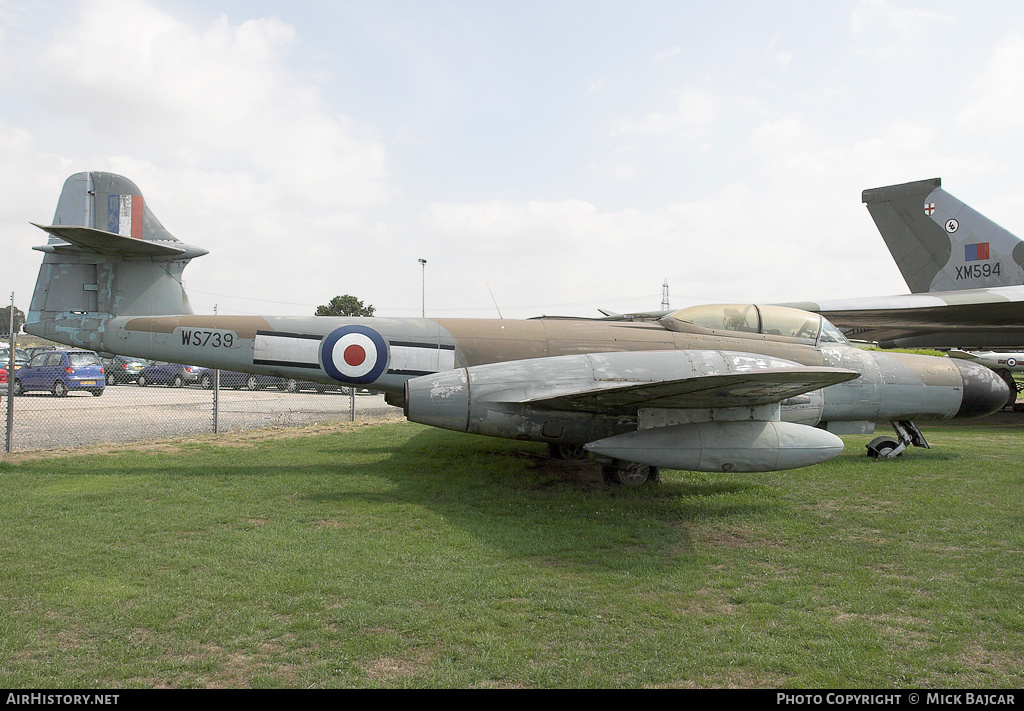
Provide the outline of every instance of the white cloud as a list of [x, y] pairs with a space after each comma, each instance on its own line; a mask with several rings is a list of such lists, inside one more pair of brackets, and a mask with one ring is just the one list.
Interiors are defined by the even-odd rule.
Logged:
[[852, 29], [858, 33], [879, 29], [879, 24], [905, 38], [916, 38], [923, 35], [931, 23], [939, 22], [947, 23], [953, 20], [945, 13], [915, 8], [905, 9], [897, 6], [888, 0], [862, 0], [851, 14], [850, 21]]
[[622, 164], [614, 164], [611, 169], [611, 173], [615, 178], [622, 179], [627, 179], [633, 177], [636, 168], [632, 165]]
[[687, 87], [677, 92], [675, 110], [667, 113], [652, 112], [640, 119], [631, 120], [627, 119], [618, 122], [616, 129], [619, 133], [637, 132], [659, 136], [696, 136], [714, 124], [721, 111], [721, 101], [714, 93], [695, 87]]
[[[18, 52], [17, 80], [0, 114], [0, 177], [6, 186], [0, 221], [18, 245], [7, 266], [17, 271], [14, 289], [27, 307], [40, 256], [27, 248], [44, 240], [27, 222], [48, 222], [66, 176], [79, 171], [104, 170], [127, 176], [140, 187], [158, 218], [181, 240], [210, 249], [211, 255], [192, 264], [185, 274], [197, 310], [208, 313], [219, 302], [222, 312], [311, 313], [312, 309], [289, 307], [292, 302], [329, 298], [338, 292], [339, 270], [355, 259], [365, 263], [373, 257], [371, 240], [382, 235], [367, 213], [386, 204], [394, 194], [387, 168], [385, 144], [376, 131], [328, 104], [315, 84], [288, 64], [288, 53], [298, 38], [295, 28], [274, 18], [253, 18], [236, 24], [222, 16], [199, 28], [137, 0], [86, 0], [65, 18], [36, 19], [35, 53]], [[244, 303], [222, 298], [231, 293], [279, 303]]]
[[[353, 293], [386, 315], [420, 314], [420, 258], [426, 258], [428, 315], [494, 315], [486, 281], [508, 317], [554, 312], [594, 315], [598, 306], [624, 310], [659, 307], [662, 280], [668, 277], [675, 306], [686, 300], [795, 300], [903, 292], [898, 272], [858, 197], [864, 188], [940, 176], [955, 186], [995, 169], [1011, 174], [1014, 155], [984, 139], [1021, 121], [1014, 95], [1024, 95], [1012, 69], [1024, 59], [1018, 35], [996, 43], [990, 68], [968, 93], [962, 56], [930, 55], [926, 64], [945, 74], [945, 95], [970, 97], [954, 125], [951, 110], [905, 90], [906, 74], [864, 71], [860, 47], [923, 47], [917, 24], [938, 29], [945, 16], [878, 1], [861, 3], [854, 15], [826, 4], [815, 15], [815, 42], [796, 29], [807, 13], [776, 8], [759, 15], [772, 21], [735, 26], [724, 10], [709, 10], [707, 29], [679, 47], [664, 18], [630, 40], [612, 23], [571, 43], [572, 55], [543, 55], [552, 85], [577, 86], [557, 102], [524, 80], [522, 54], [535, 46], [563, 47], [553, 30], [526, 13], [515, 42], [477, 34], [461, 49], [443, 14], [422, 8], [413, 20], [372, 4], [357, 13], [282, 5], [280, 19], [250, 15], [212, 17], [197, 0], [151, 7], [140, 0], [85, 0], [56, 18], [19, 5], [19, 27], [1, 25], [0, 58], [17, 60], [0, 71], [0, 165], [9, 200], [0, 205], [1, 226], [20, 243], [10, 264], [31, 287], [39, 263], [33, 221], [47, 221], [66, 175], [82, 170], [111, 170], [135, 180], [158, 217], [177, 237], [212, 251], [184, 273], [197, 310], [256, 313], [308, 313], [337, 293]], [[499, 90], [529, 84], [513, 115], [497, 122], [487, 100]], [[478, 69], [449, 60], [482, 53], [488, 80], [482, 94]], [[446, 83], [422, 80], [421, 64], [443, 68]], [[416, 139], [384, 137], [367, 116], [399, 135], [401, 123]], [[338, 31], [318, 31], [330, 14]], [[694, 20], [693, 11], [682, 8], [674, 19]], [[229, 299], [232, 294], [275, 303]], [[623, 41], [610, 53], [609, 37]]]
[[811, 148], [810, 144], [815, 138], [806, 123], [798, 116], [790, 115], [778, 119], [762, 122], [752, 132], [749, 138], [749, 145], [756, 150], [778, 154], [796, 151], [803, 152]]
[[651, 64], [656, 66], [663, 63], [672, 61], [682, 54], [683, 49], [679, 46], [675, 46], [667, 50], [662, 51], [654, 55], [654, 56], [651, 60]]
[[776, 62], [786, 68], [792, 63], [794, 56], [794, 52], [789, 50], [778, 49], [780, 42], [779, 37], [773, 37], [766, 49]]
[[333, 111], [324, 101], [317, 87], [288, 69], [282, 60], [297, 37], [294, 28], [276, 19], [260, 18], [233, 24], [223, 15], [200, 32], [167, 14], [136, 0], [89, 0], [71, 25], [61, 29], [43, 50], [39, 63], [44, 76], [37, 93], [53, 110], [71, 112], [88, 123], [94, 133], [117, 137], [123, 151], [164, 163], [178, 163], [205, 170], [251, 170], [265, 186], [263, 198], [296, 205], [339, 205], [359, 207], [381, 204], [388, 196], [385, 148], [373, 130]]
[[1016, 138], [1024, 116], [1024, 77], [1020, 70], [1024, 62], [1024, 39], [1019, 32], [1015, 32], [996, 45], [988, 65], [972, 86], [970, 100], [956, 115], [956, 127], [966, 131], [990, 131], [994, 128], [1003, 131], [1010, 130]]
[[[28, 225], [29, 220], [46, 223], [56, 204], [56, 195], [51, 192], [61, 185], [71, 164], [68, 160], [41, 150], [36, 139], [30, 131], [12, 125], [0, 116], [0, 181], [4, 186], [4, 199], [0, 201], [0, 219], [6, 224], [18, 227], [23, 233], [35, 230]], [[19, 251], [9, 255], [5, 261], [10, 264], [13, 258], [28, 257], [28, 263], [36, 263], [38, 254]], [[45, 236], [39, 231], [39, 239], [45, 241]]]
[[851, 15], [849, 21], [855, 37], [866, 44], [861, 51], [881, 58], [891, 60], [918, 54], [926, 50], [923, 44], [938, 23], [946, 25], [953, 23], [953, 18], [944, 13], [916, 8], [898, 7], [888, 0], [861, 0]]
[[[430, 205], [421, 218], [425, 243], [443, 257], [432, 261], [428, 269], [452, 281], [450, 291], [458, 282], [467, 294], [476, 293], [476, 304], [482, 302], [480, 288], [484, 281], [507, 302], [501, 305], [505, 315], [535, 316], [538, 308], [596, 315], [597, 306], [615, 307], [614, 299], [635, 294], [639, 284], [649, 289], [652, 300], [657, 298], [665, 266], [651, 256], [674, 245], [679, 226], [665, 213], [633, 210], [603, 211], [583, 200], [558, 201], [531, 201], [519, 204], [500, 201]], [[656, 301], [632, 308], [656, 308]], [[608, 302], [594, 303], [594, 298], [605, 298]]]

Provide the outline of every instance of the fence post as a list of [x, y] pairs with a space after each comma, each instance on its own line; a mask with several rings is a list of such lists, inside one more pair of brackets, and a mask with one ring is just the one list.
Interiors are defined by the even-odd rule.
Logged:
[[[219, 406], [219, 383], [220, 369], [215, 369], [214, 371], [213, 390], [213, 433], [218, 434]], [[215, 303], [214, 310], [214, 315], [217, 315], [217, 306]]]
[[11, 295], [10, 315], [9, 344], [7, 395], [5, 450], [9, 454], [12, 450], [12, 443], [14, 388], [14, 370], [15, 364], [16, 342], [14, 331], [14, 291]]

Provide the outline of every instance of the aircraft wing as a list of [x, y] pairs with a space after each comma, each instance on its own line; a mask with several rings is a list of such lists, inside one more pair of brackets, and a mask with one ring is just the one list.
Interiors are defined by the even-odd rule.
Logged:
[[640, 407], [675, 408], [706, 408], [751, 407], [779, 402], [798, 395], [858, 377], [859, 372], [829, 367], [766, 368], [736, 373], [704, 375], [652, 382], [597, 382], [584, 389], [519, 401], [533, 407], [556, 410], [589, 412], [611, 415], [635, 415]]
[[952, 349], [946, 354], [950, 357], [954, 358], [958, 358], [966, 360], [979, 360], [979, 356], [971, 352], [967, 352], [957, 349]]
[[[705, 471], [770, 471], [826, 461], [842, 452], [842, 440], [826, 430], [781, 419], [778, 404], [796, 396], [859, 377], [859, 371], [804, 365], [782, 359], [732, 351], [668, 350], [608, 352], [568, 355], [484, 364], [421, 376], [406, 383], [406, 413], [410, 421], [483, 434], [510, 427], [523, 434], [535, 431], [550, 439], [565, 436], [582, 438], [588, 451], [602, 457], [660, 467]], [[561, 420], [570, 412], [585, 424], [579, 435], [567, 432]], [[594, 437], [592, 425], [618, 421]], [[639, 426], [647, 408], [659, 410], [650, 414], [649, 426]]]
[[1024, 345], [1024, 285], [966, 290], [785, 304], [789, 306], [819, 313], [838, 327], [850, 338], [877, 342], [884, 347], [991, 347]]

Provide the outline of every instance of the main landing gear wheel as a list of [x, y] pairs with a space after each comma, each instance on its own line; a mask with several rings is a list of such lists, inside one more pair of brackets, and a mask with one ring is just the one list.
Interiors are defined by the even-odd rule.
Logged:
[[660, 471], [657, 467], [619, 460], [614, 460], [601, 466], [605, 483], [614, 486], [621, 486], [633, 488], [649, 484], [660, 482]]
[[583, 460], [587, 458], [588, 453], [582, 445], [561, 444], [552, 442], [548, 442], [549, 457], [553, 459], [566, 460]]

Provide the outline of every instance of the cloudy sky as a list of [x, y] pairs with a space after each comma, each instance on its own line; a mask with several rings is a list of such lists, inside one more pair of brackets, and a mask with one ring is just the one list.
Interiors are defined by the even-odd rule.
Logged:
[[897, 0], [704, 2], [571, 0], [288, 0], [0, 0], [0, 222], [4, 248], [0, 300], [26, 310], [46, 237], [28, 222], [50, 222], [63, 181], [76, 171], [99, 170], [123, 174], [138, 184], [155, 214], [178, 239], [210, 250], [185, 270], [186, 286], [198, 313], [309, 314], [336, 294], [352, 294], [389, 316], [440, 316], [598, 315], [597, 308], [625, 311], [659, 308], [666, 279], [673, 308], [708, 302], [811, 300], [902, 293], [908, 291], [859, 197], [865, 188], [941, 176], [944, 188], [1015, 233], [1024, 235], [1024, 140], [1024, 2]]

